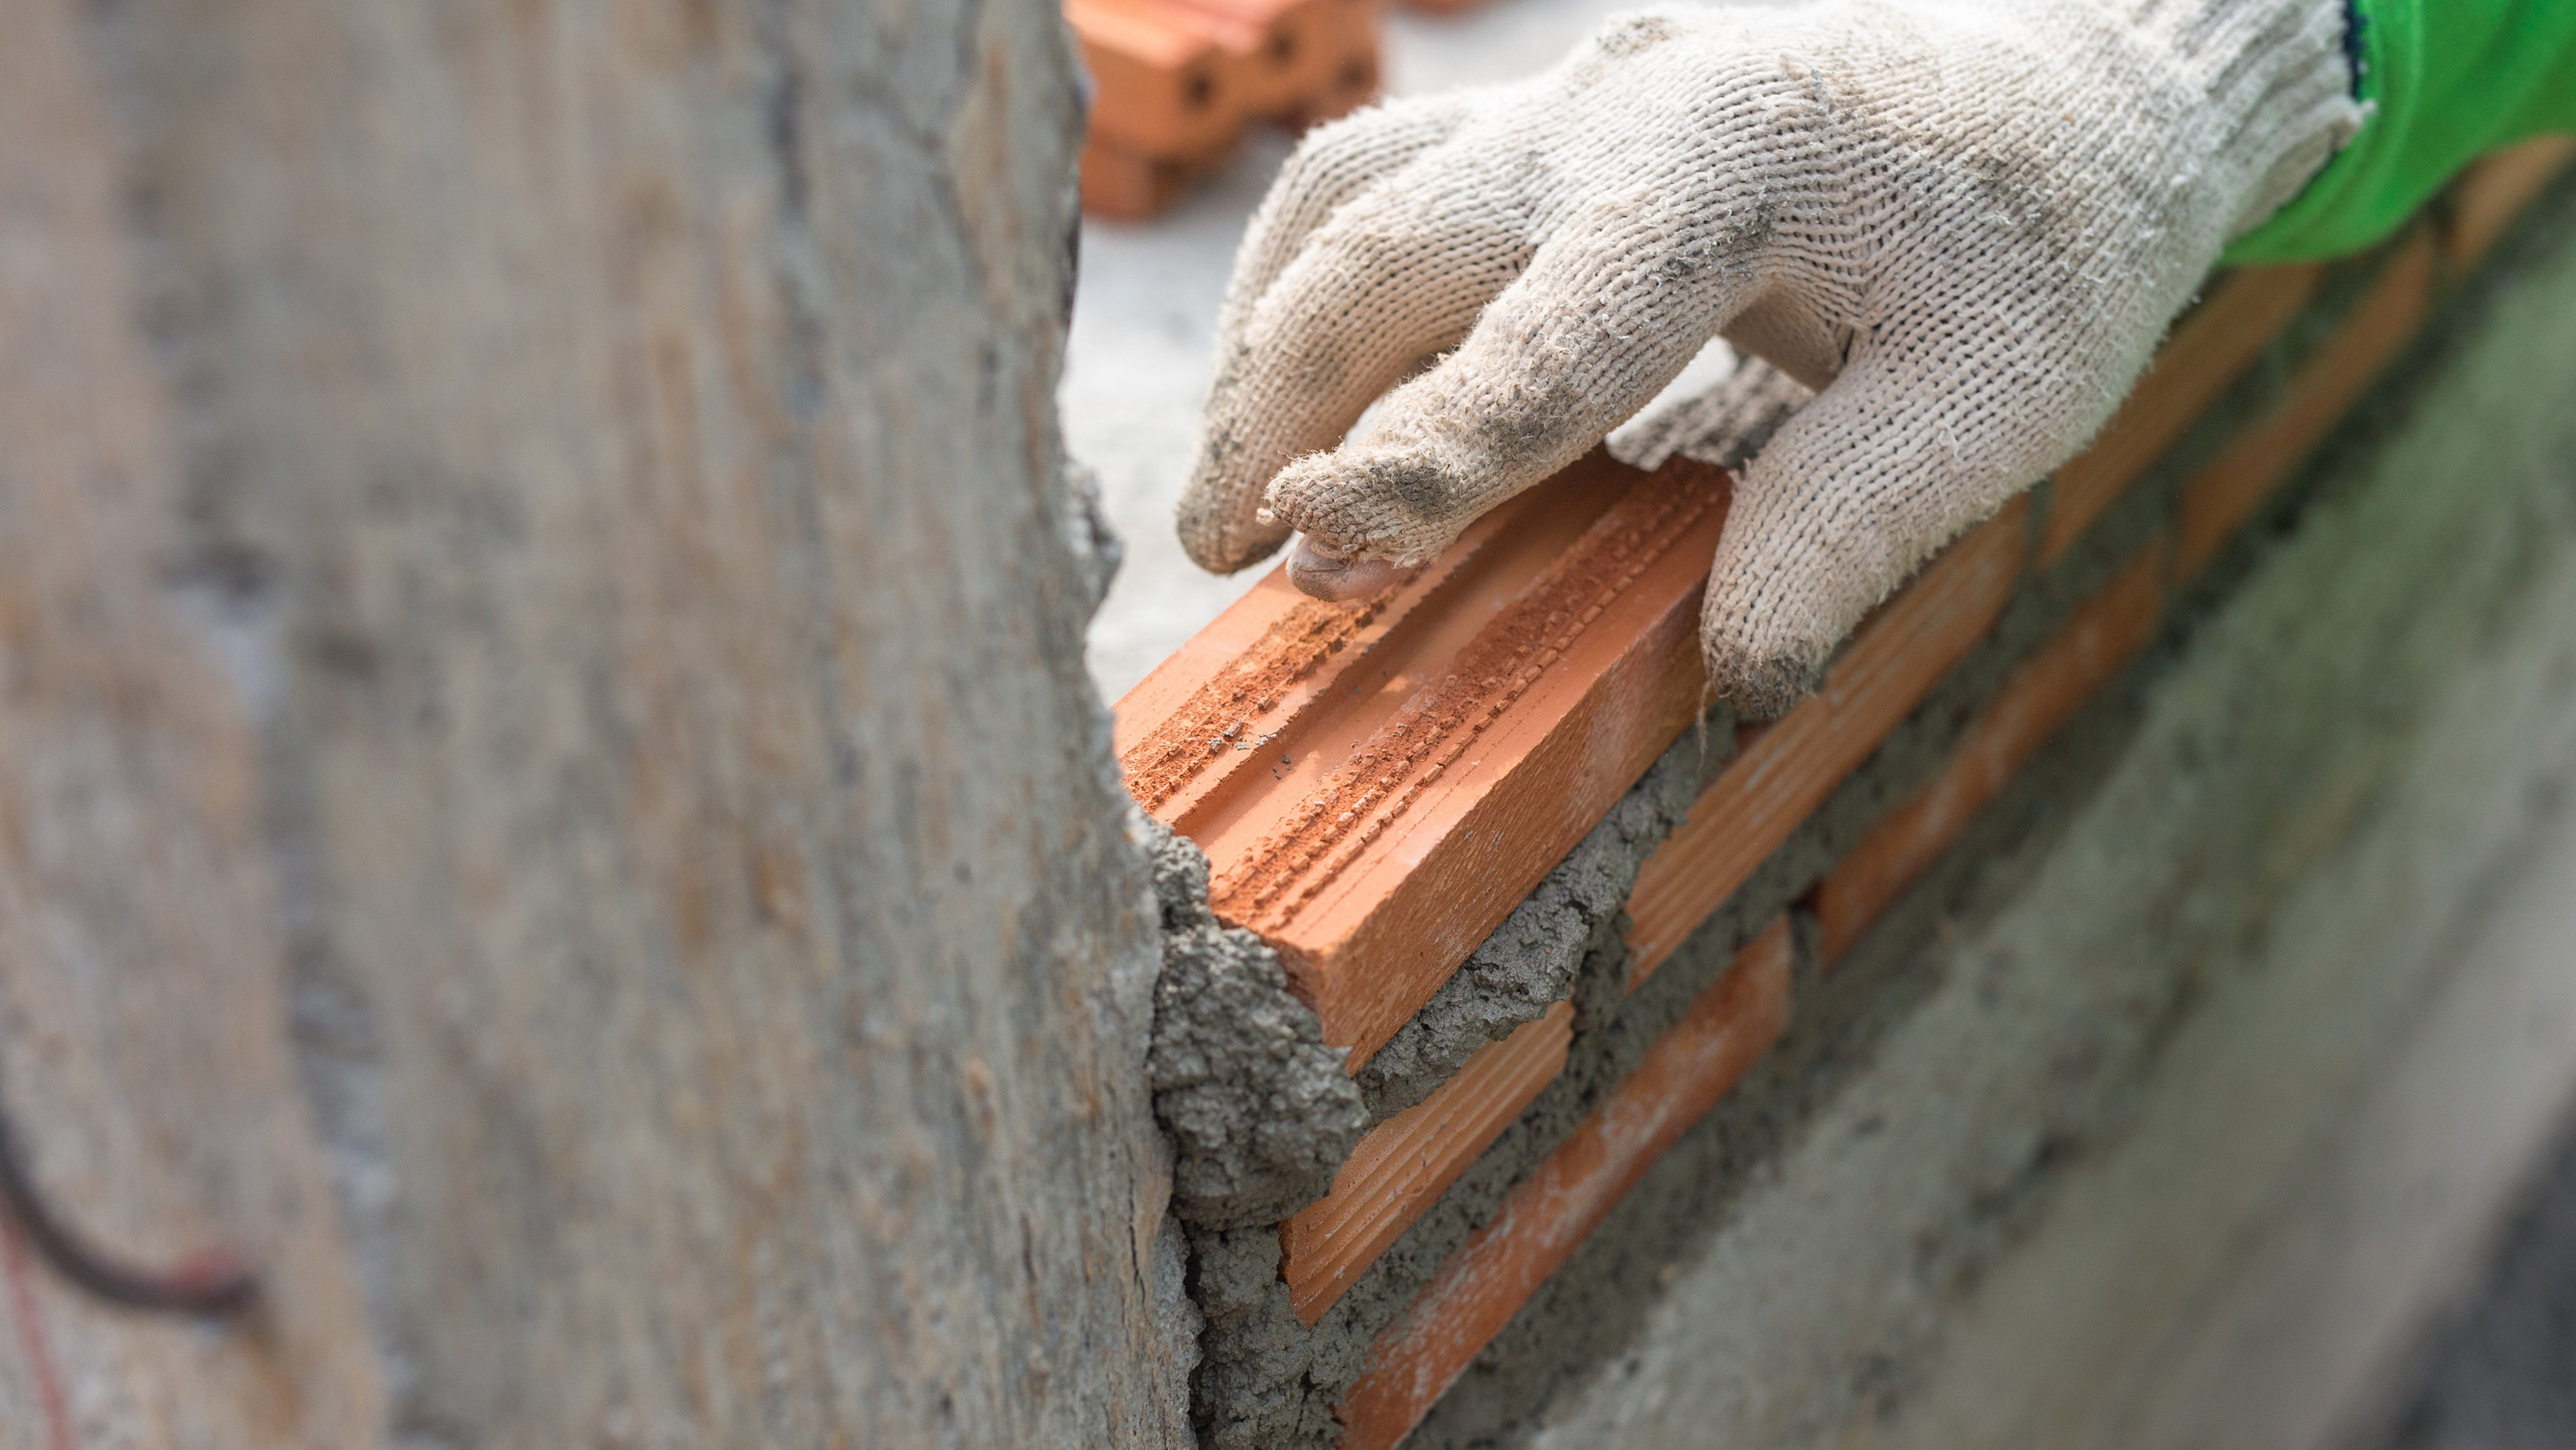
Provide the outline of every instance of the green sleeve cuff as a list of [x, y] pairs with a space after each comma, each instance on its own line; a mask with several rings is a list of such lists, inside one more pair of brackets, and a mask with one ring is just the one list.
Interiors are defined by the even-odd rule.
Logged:
[[2293, 201], [2228, 247], [2222, 261], [2229, 264], [2315, 260], [2359, 251], [2384, 239], [2470, 160], [2496, 147], [2546, 131], [2576, 130], [2576, 0], [2353, 0], [2359, 96], [2371, 109], [2361, 129]]

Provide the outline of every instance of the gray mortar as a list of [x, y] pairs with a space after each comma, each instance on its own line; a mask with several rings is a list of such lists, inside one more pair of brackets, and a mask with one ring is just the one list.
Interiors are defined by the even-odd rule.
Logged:
[[1196, 1229], [1223, 1229], [1273, 1225], [1323, 1195], [1367, 1125], [1359, 1090], [1345, 1069], [1346, 1052], [1325, 1046], [1315, 1012], [1291, 994], [1277, 954], [1249, 932], [1220, 925], [1207, 907], [1208, 865], [1199, 847], [1148, 817], [1142, 817], [1162, 923], [1163, 948], [1148, 1069], [1156, 1112], [1175, 1148], [1173, 1211]]
[[[2024, 585], [1983, 642], [1639, 992], [1627, 996], [1619, 906], [1640, 864], [1722, 760], [1698, 738], [1685, 738], [1363, 1073], [1372, 1121], [1417, 1101], [1476, 1049], [1570, 995], [1578, 1010], [1566, 1072], [1308, 1332], [1290, 1314], [1274, 1233], [1193, 1236], [1194, 1272], [1209, 1323], [1194, 1412], [1210, 1447], [1328, 1446], [1340, 1433], [1329, 1412], [1360, 1374], [1368, 1346], [1522, 1177], [1631, 1072], [1644, 1050], [1724, 970], [1743, 941], [1802, 896], [1872, 823], [1946, 762], [1960, 732], [2021, 657], [2117, 570], [2170, 517], [2181, 484], [2282, 391], [2298, 361], [2324, 339], [2368, 282], [2368, 267], [2341, 268], [2238, 387], [2200, 419], [2060, 561]], [[1649, 1181], [1690, 1183], [1682, 1199], [1641, 1186], [1632, 1201], [1664, 1204], [1664, 1218], [1620, 1229], [1640, 1211], [1624, 1207], [1445, 1399], [1412, 1444], [1484, 1444], [1508, 1437], [1554, 1387], [1613, 1353], [1647, 1306], [1673, 1257], [1724, 1220], [1729, 1190], [1780, 1149], [1798, 1124], [1868, 1057], [1870, 1045], [1934, 986], [1899, 948], [1951, 930], [1967, 873], [2008, 848], [2036, 861], [2057, 823], [2051, 807], [2079, 796], [2126, 736], [2144, 686], [2171, 656], [2169, 648], [2150, 651], [2102, 694], [1830, 980], [1801, 959], [1795, 1029]], [[2000, 1188], [1952, 1242], [1925, 1246], [1936, 1272], [1965, 1278], [2011, 1231], [2083, 1133], [2069, 1129], [2036, 1137], [2026, 1173]], [[2194, 590], [2194, 606], [2205, 608], [2243, 576], [2267, 531], [2260, 519]], [[1870, 1394], [1896, 1392], [1894, 1364], [1877, 1369]], [[2032, 514], [2033, 539], [2045, 516], [2045, 487]]]
[[[1731, 721], [1721, 715], [1709, 728], [1687, 735], [1667, 752], [1403, 1029], [1374, 1055], [1358, 1077], [1372, 1124], [1419, 1101], [1475, 1052], [1591, 983], [1588, 1002], [1621, 979], [1622, 906], [1645, 857], [1678, 825], [1731, 740]], [[1355, 1377], [1367, 1342], [1421, 1281], [1372, 1272], [1311, 1332], [1296, 1321], [1279, 1270], [1280, 1244], [1271, 1220], [1226, 1229], [1192, 1231], [1193, 1290], [1207, 1321], [1194, 1399], [1200, 1431], [1209, 1447], [1329, 1446], [1340, 1437], [1330, 1409]], [[1204, 911], [1204, 863], [1194, 881], [1174, 874], [1172, 889]]]

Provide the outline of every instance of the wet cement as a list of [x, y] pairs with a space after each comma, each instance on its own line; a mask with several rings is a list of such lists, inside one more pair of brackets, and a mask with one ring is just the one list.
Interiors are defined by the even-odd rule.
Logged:
[[1316, 1014], [1291, 993], [1277, 954], [1249, 932], [1220, 925], [1208, 908], [1208, 862], [1197, 846], [1141, 812], [1163, 925], [1163, 952], [1148, 1065], [1156, 1112], [1175, 1148], [1173, 1211], [1193, 1228], [1218, 1230], [1275, 1224], [1324, 1194], [1368, 1124], [1359, 1091], [1345, 1069], [1345, 1052], [1325, 1046]]

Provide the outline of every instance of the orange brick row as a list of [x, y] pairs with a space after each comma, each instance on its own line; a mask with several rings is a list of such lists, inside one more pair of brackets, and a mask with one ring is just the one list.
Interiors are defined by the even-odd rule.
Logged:
[[1778, 848], [1993, 625], [2020, 576], [2028, 527], [2027, 500], [2020, 498], [1952, 546], [1867, 621], [1831, 668], [1819, 693], [1778, 721], [1739, 736], [1739, 754], [1696, 801], [1685, 822], [1642, 867], [1629, 901], [1632, 988], [1658, 968], [1692, 931]]
[[1346, 1428], [1344, 1450], [1382, 1450], [1403, 1438], [1532, 1294], [1573, 1252], [1664, 1151], [1701, 1118], [1778, 1038], [1788, 1020], [1792, 950], [1785, 917], [1742, 951], [1729, 971], [1700, 996], [1683, 1020], [1657, 1038], [1634, 1073], [1507, 1197], [1495, 1216], [1452, 1258], [1410, 1307], [1373, 1343], [1369, 1367], [1338, 1409]]
[[1374, 0], [1065, 0], [1064, 11], [1093, 84], [1090, 124], [1080, 168], [1084, 207], [1095, 214], [1131, 219], [1153, 215], [1230, 155], [1246, 125], [1264, 119], [1299, 128], [1344, 114], [1373, 99], [1378, 87], [1378, 34]]

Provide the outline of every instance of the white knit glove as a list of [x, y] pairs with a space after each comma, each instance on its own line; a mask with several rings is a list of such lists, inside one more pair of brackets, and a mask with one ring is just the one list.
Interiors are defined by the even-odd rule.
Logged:
[[[2360, 122], [2344, 52], [2345, 0], [1826, 0], [1791, 11], [1664, 9], [1619, 18], [1550, 72], [1508, 85], [1388, 104], [1314, 132], [1296, 152], [1250, 227], [1220, 323], [1218, 370], [1178, 528], [1191, 557], [1212, 570], [1238, 570], [1306, 531], [1290, 570], [1307, 592], [1347, 598], [1437, 554], [1478, 514], [1583, 454], [1673, 379], [1713, 334], [1820, 391], [1772, 437], [1740, 483], [1704, 601], [1702, 635], [1714, 688], [1750, 714], [1775, 716], [1809, 692], [1838, 641], [1932, 552], [2072, 454], [2103, 424], [2226, 241], [2286, 201]], [[1365, 407], [1393, 387], [1367, 430], [1342, 441]]]

